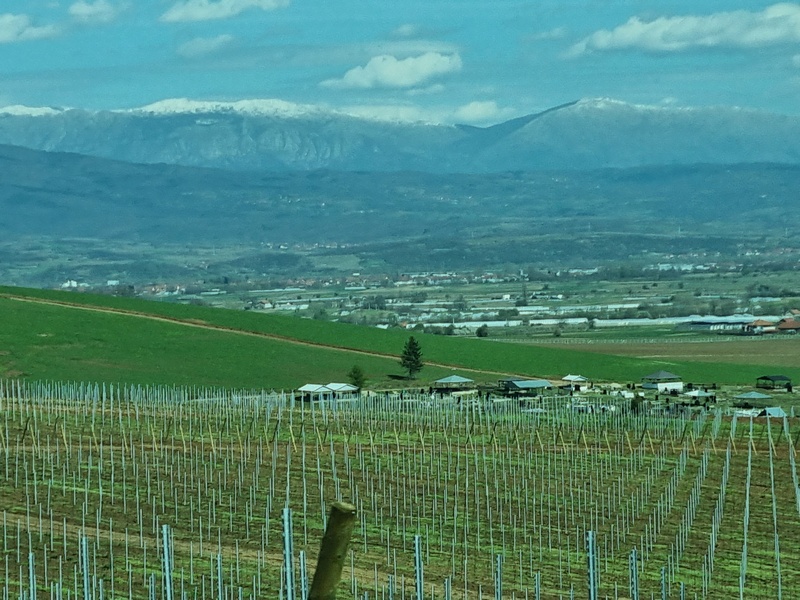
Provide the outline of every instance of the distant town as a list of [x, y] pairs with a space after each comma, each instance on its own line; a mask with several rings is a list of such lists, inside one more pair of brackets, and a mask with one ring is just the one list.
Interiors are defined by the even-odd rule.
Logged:
[[289, 314], [304, 318], [347, 322], [383, 328], [403, 328], [447, 335], [467, 335], [512, 337], [530, 335], [561, 337], [594, 330], [656, 326], [697, 333], [744, 335], [796, 334], [800, 328], [799, 299], [793, 282], [794, 273], [762, 271], [753, 274], [746, 264], [736, 263], [670, 261], [666, 260], [635, 266], [584, 266], [553, 270], [535, 269], [385, 273], [352, 272], [340, 275], [275, 278], [260, 282], [244, 278], [228, 278], [182, 283], [155, 283], [133, 286], [115, 278], [98, 284], [69, 279], [59, 286], [64, 290], [89, 291], [270, 313]]

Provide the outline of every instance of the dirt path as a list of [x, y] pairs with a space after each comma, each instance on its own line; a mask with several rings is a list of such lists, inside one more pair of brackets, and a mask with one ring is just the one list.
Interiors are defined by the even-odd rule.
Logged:
[[[0, 298], [17, 301], [63, 307], [92, 312], [122, 315], [196, 328], [274, 340], [301, 346], [333, 350], [350, 353], [358, 355], [399, 360], [399, 356], [394, 354], [355, 349], [342, 346], [306, 341], [276, 334], [250, 331], [218, 325], [195, 319], [183, 319], [152, 314], [144, 312], [98, 306], [92, 306], [69, 302], [19, 296], [8, 294], [0, 294]], [[529, 376], [515, 373], [506, 373], [467, 367], [455, 364], [429, 361], [425, 361], [425, 365], [449, 369], [455, 369], [473, 373], [525, 377]]]

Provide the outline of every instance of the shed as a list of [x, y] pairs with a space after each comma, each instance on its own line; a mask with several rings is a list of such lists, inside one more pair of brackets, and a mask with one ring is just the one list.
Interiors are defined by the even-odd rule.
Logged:
[[791, 389], [791, 380], [788, 376], [782, 375], [765, 375], [756, 379], [756, 388], [769, 389], [784, 388]]
[[647, 389], [653, 389], [659, 392], [670, 392], [674, 391], [681, 392], [683, 389], [683, 383], [680, 376], [663, 370], [661, 370], [642, 377], [642, 388]]

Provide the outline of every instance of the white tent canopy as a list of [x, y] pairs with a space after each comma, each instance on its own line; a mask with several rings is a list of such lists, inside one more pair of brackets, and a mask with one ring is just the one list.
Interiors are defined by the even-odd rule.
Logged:
[[769, 407], [762, 410], [759, 416], [766, 416], [776, 418], [782, 418], [787, 416], [787, 413], [780, 407]]
[[450, 376], [439, 379], [434, 382], [436, 384], [461, 384], [474, 383], [474, 380], [457, 375]]
[[561, 379], [564, 381], [575, 383], [584, 382], [589, 381], [586, 377], [579, 375], [568, 374]]
[[772, 397], [771, 395], [765, 394], [759, 392], [753, 391], [740, 394], [734, 397], [736, 399], [753, 399], [760, 400], [771, 399]]
[[686, 396], [698, 398], [705, 398], [714, 396], [715, 394], [713, 393], [697, 389], [691, 391], [684, 394]]

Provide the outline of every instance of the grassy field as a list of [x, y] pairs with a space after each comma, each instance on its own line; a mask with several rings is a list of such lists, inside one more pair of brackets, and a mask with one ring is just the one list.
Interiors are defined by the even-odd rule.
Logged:
[[[735, 421], [712, 414], [692, 417], [635, 415], [618, 412], [577, 414], [566, 408], [566, 399], [556, 399], [539, 414], [521, 412], [517, 404], [486, 406], [486, 412], [466, 410], [445, 399], [433, 405], [410, 397], [405, 404], [389, 398], [330, 406], [292, 405], [279, 395], [153, 386], [116, 387], [52, 383], [0, 384], [0, 499], [3, 503], [4, 597], [20, 597], [35, 584], [39, 595], [70, 591], [69, 597], [81, 597], [83, 581], [104, 598], [151, 598], [164, 592], [161, 524], [171, 525], [174, 591], [189, 598], [278, 598], [281, 585], [283, 507], [292, 509], [295, 572], [300, 574], [299, 551], [304, 551], [311, 574], [329, 505], [340, 498], [358, 506], [358, 517], [338, 597], [384, 597], [392, 585], [396, 597], [414, 594], [414, 536], [420, 535], [426, 590], [440, 599], [447, 581], [457, 598], [492, 597], [498, 556], [502, 562], [503, 597], [535, 598], [537, 579], [543, 599], [588, 598], [586, 535], [596, 533], [600, 596], [628, 598], [629, 554], [637, 547], [640, 598], [660, 597], [662, 567], [670, 595], [676, 598], [683, 583], [689, 598], [726, 599], [738, 596], [740, 572], [745, 574], [744, 598], [757, 599], [800, 596], [800, 534], [793, 453], [800, 430], [796, 422]], [[83, 537], [88, 547], [87, 571], [78, 562]]]
[[[83, 379], [145, 383], [205, 384], [226, 386], [295, 387], [309, 381], [342, 380], [353, 364], [360, 364], [374, 383], [399, 385], [396, 377], [402, 374], [396, 360], [409, 333], [401, 330], [388, 330], [296, 318], [111, 297], [14, 288], [0, 288], [0, 314], [4, 315], [0, 336], [0, 373], [42, 379]], [[442, 365], [425, 367], [420, 379], [423, 384], [460, 368], [478, 380], [494, 380], [500, 374], [558, 378], [572, 371], [597, 380], [639, 381], [641, 377], [660, 368], [678, 373], [687, 381], [751, 385], [757, 377], [780, 368], [781, 372], [800, 380], [800, 369], [754, 353], [750, 361], [696, 360], [692, 357], [656, 356], [647, 358], [625, 355], [624, 348], [611, 347], [608, 354], [570, 347], [539, 347], [468, 338], [420, 335], [425, 361]], [[80, 306], [121, 311], [127, 314], [79, 310]], [[44, 304], [20, 301], [27, 298], [62, 304]], [[743, 355], [750, 346], [741, 345]]]
[[[308, 382], [345, 381], [347, 372], [357, 363], [374, 383], [387, 384], [389, 374], [403, 374], [397, 360], [321, 347], [294, 344], [284, 341], [232, 332], [195, 327], [173, 322], [158, 321], [126, 315], [84, 311], [63, 307], [0, 299], [0, 312], [3, 316], [3, 324], [0, 328], [0, 374], [6, 377], [24, 377], [38, 379], [121, 382], [142, 384], [169, 383], [181, 385], [212, 385], [260, 388], [291, 389]], [[448, 369], [427, 367], [424, 375], [435, 378], [450, 374]]]
[[756, 362], [782, 369], [800, 369], [800, 340], [793, 337], [767, 338], [745, 339], [734, 341], [695, 342], [677, 343], [637, 343], [635, 339], [627, 343], [605, 343], [599, 342], [580, 346], [582, 350], [604, 354], [614, 354], [656, 360], [663, 360], [711, 362], [722, 362], [746, 366]]

